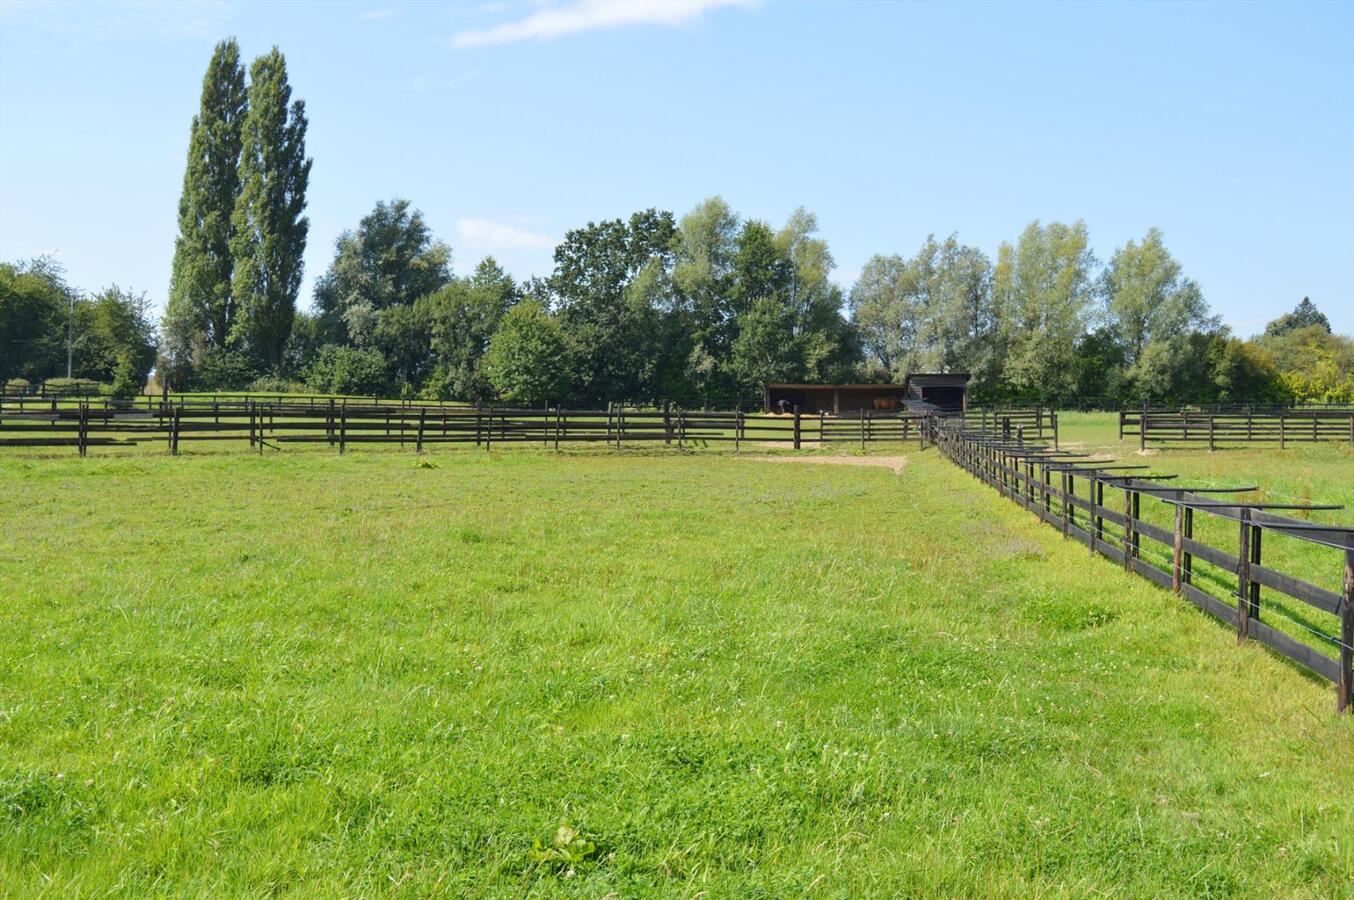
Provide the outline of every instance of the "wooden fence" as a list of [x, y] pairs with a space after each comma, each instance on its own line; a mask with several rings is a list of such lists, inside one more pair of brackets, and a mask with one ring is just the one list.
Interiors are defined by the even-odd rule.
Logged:
[[1025, 434], [1042, 439], [1048, 436], [1056, 436], [1058, 427], [1056, 410], [1043, 406], [972, 406], [964, 412], [963, 418], [966, 426], [988, 432], [1008, 430], [1013, 433], [1018, 429], [1023, 429]]
[[1140, 446], [1205, 445], [1211, 450], [1224, 446], [1275, 443], [1282, 449], [1290, 442], [1346, 442], [1354, 446], [1354, 407], [1327, 406], [1310, 408], [1241, 408], [1224, 411], [1199, 412], [1186, 409], [1170, 410], [1145, 410], [1119, 413], [1119, 438], [1138, 436]]
[[472, 444], [489, 448], [500, 444], [529, 443], [558, 449], [561, 444], [583, 442], [616, 445], [646, 441], [682, 445], [715, 442], [784, 445], [797, 449], [810, 442], [922, 442], [925, 410], [865, 411], [847, 417], [756, 414], [737, 411], [695, 411], [670, 407], [658, 410], [630, 409], [617, 405], [605, 410], [532, 409], [339, 401], [313, 402], [308, 397], [279, 400], [209, 400], [182, 398], [176, 401], [71, 403], [51, 401], [21, 405], [0, 401], [0, 447], [73, 447], [83, 457], [91, 448], [160, 443], [176, 455], [183, 444], [197, 442], [234, 442], [260, 452], [287, 444], [325, 444], [342, 452], [355, 445], [394, 444], [420, 451], [433, 444]]
[[[1337, 710], [1346, 713], [1354, 699], [1354, 527], [1321, 524], [1281, 514], [1341, 507], [1303, 503], [1277, 504], [1213, 498], [1254, 492], [1255, 486], [1221, 487], [1169, 484], [1176, 476], [1145, 474], [1146, 465], [1123, 465], [967, 427], [960, 420], [935, 420], [927, 423], [931, 438], [950, 460], [1089, 549], [1182, 596], [1201, 609], [1236, 628], [1239, 642], [1254, 640], [1337, 685]], [[1342, 587], [1335, 591], [1292, 576], [1264, 562], [1261, 553], [1265, 535], [1333, 555], [1332, 569], [1343, 563]], [[1198, 516], [1214, 521], [1213, 534], [1232, 527], [1237, 540], [1228, 551], [1201, 540]], [[1143, 513], [1143, 500], [1167, 504], [1173, 512], [1173, 529], [1151, 523]], [[1334, 617], [1326, 628], [1317, 621], [1321, 616]], [[1290, 599], [1302, 605], [1294, 613]]]

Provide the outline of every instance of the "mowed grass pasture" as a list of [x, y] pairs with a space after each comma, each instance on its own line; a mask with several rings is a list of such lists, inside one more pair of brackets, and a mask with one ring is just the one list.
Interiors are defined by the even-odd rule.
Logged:
[[[937, 456], [910, 445], [869, 451], [909, 457], [905, 468], [775, 464], [716, 451], [503, 448], [412, 451], [197, 452], [0, 453], [0, 895], [264, 895], [893, 896], [1354, 896], [1354, 717], [1335, 717], [1332, 688], [1163, 591], [1099, 559]], [[1153, 455], [1161, 471], [1258, 482], [1286, 494], [1354, 503], [1354, 458], [1346, 447], [1293, 448]], [[1063, 416], [1065, 444], [1116, 445], [1112, 418]], [[1323, 585], [1336, 553], [1292, 558]]]

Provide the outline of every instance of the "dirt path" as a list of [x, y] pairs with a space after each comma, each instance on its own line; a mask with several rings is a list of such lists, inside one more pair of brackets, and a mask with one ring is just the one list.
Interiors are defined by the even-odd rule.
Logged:
[[901, 474], [908, 460], [905, 456], [759, 456], [743, 458], [765, 462], [834, 465], [842, 465], [891, 468], [895, 474]]

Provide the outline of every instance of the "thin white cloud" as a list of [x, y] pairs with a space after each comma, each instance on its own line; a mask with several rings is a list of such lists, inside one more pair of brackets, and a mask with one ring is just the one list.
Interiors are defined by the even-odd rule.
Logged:
[[645, 25], [676, 27], [692, 23], [702, 18], [707, 10], [732, 6], [748, 7], [757, 5], [760, 0], [577, 0], [566, 5], [539, 10], [521, 19], [481, 29], [470, 29], [457, 32], [451, 40], [456, 49], [534, 40], [547, 41], [570, 35], [596, 30]]
[[552, 250], [556, 245], [556, 239], [546, 234], [535, 232], [509, 224], [483, 219], [458, 219], [456, 225], [462, 240], [470, 246], [492, 250], [521, 249], [540, 250]]

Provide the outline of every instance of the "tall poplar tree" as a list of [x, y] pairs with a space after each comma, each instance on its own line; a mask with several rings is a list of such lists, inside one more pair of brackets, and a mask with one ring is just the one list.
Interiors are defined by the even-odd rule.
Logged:
[[285, 60], [277, 47], [251, 65], [247, 112], [243, 123], [240, 168], [241, 193], [234, 211], [231, 251], [234, 263], [232, 286], [239, 313], [231, 332], [262, 367], [275, 371], [283, 360], [284, 350], [293, 324], [309, 221], [302, 215], [311, 162], [305, 155], [306, 116], [303, 100], [292, 101]]
[[231, 247], [232, 219], [240, 187], [238, 168], [241, 146], [241, 127], [247, 104], [245, 76], [236, 41], [232, 38], [216, 45], [203, 82], [199, 113], [193, 118], [187, 162], [178, 212], [179, 222], [166, 315], [166, 334], [178, 337], [183, 344], [224, 348], [236, 315], [231, 291], [232, 271]]

